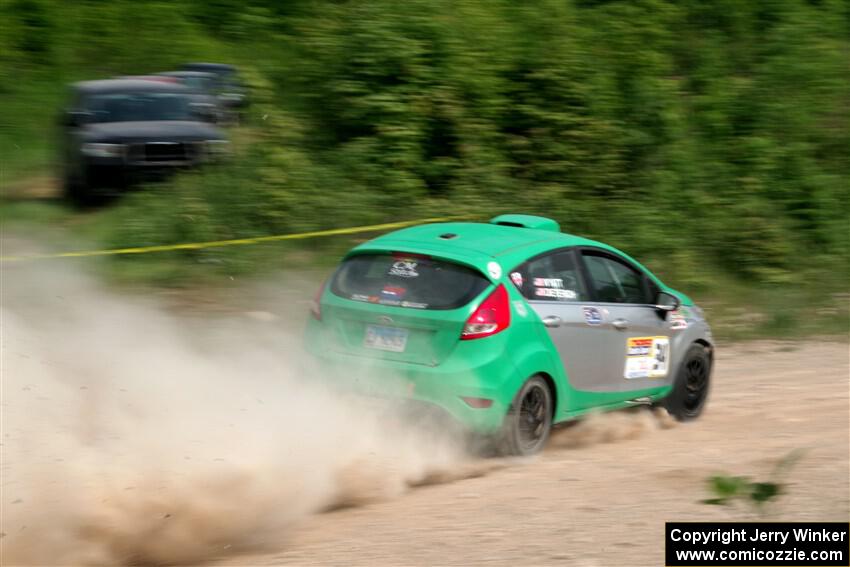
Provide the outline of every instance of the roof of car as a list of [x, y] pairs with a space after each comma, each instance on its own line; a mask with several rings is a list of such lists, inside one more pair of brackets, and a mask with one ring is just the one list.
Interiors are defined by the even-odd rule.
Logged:
[[211, 71], [234, 71], [237, 69], [233, 66], [228, 64], [204, 62], [195, 62], [191, 63], [183, 64], [183, 69], [190, 70], [194, 70], [207, 69]]
[[159, 73], [159, 75], [170, 77], [190, 77], [207, 78], [211, 78], [215, 77], [215, 73], [205, 71], [185, 70], [181, 70], [177, 71], [171, 71]]
[[[425, 224], [393, 231], [370, 240], [352, 249], [346, 256], [374, 252], [401, 252], [415, 254], [425, 254], [448, 259], [476, 267], [486, 274], [490, 262], [495, 260], [509, 270], [530, 258], [554, 249], [576, 246], [585, 246], [608, 251], [622, 256], [646, 272], [660, 285], [664, 285], [652, 272], [628, 254], [607, 244], [578, 236], [561, 232], [551, 219], [521, 215], [503, 215], [493, 219], [488, 223], [460, 222]], [[529, 221], [549, 228], [545, 229], [532, 228], [502, 223], [505, 221]], [[548, 225], [539, 221], [550, 221]]]
[[111, 79], [84, 81], [73, 84], [78, 90], [89, 93], [141, 92], [139, 91], [152, 92], [178, 92], [191, 93], [189, 88], [179, 83], [144, 79], [133, 78], [131, 79]]
[[540, 251], [554, 247], [580, 245], [597, 245], [598, 243], [576, 236], [559, 232], [484, 223], [454, 222], [422, 225], [403, 229], [386, 234], [369, 241], [356, 249], [401, 249], [407, 251], [421, 250], [424, 252], [443, 253], [451, 257], [465, 256], [482, 258], [487, 257], [506, 257], [515, 252], [526, 254], [534, 253], [539, 247]]

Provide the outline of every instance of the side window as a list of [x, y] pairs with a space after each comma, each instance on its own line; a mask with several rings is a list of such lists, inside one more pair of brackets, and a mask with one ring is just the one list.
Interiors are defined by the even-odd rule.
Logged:
[[608, 257], [585, 252], [583, 257], [590, 276], [597, 300], [601, 302], [639, 304], [648, 303], [641, 273], [628, 265]]
[[510, 278], [513, 283], [528, 300], [550, 301], [587, 301], [588, 297], [575, 261], [575, 256], [571, 250], [563, 250], [532, 259], [518, 267], [510, 273]]
[[654, 283], [651, 278], [646, 278], [647, 286], [649, 289], [648, 298], [647, 296], [648, 303], [656, 303], [660, 289], [657, 284]]

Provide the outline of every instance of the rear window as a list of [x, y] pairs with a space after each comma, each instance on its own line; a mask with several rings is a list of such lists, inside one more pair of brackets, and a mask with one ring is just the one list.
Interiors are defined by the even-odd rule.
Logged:
[[420, 309], [445, 310], [458, 308], [468, 303], [486, 288], [489, 282], [484, 276], [472, 269], [445, 261], [423, 257], [406, 256], [402, 254], [386, 255], [366, 254], [351, 257], [345, 260], [337, 271], [331, 283], [331, 291], [337, 296], [356, 301]]

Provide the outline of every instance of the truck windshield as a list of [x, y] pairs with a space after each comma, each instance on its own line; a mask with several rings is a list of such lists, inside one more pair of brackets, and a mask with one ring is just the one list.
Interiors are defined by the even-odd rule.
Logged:
[[88, 110], [92, 113], [94, 122], [119, 122], [142, 121], [177, 120], [194, 120], [191, 110], [189, 98], [185, 94], [175, 93], [149, 92], [139, 93], [116, 93], [97, 95], [91, 97]]

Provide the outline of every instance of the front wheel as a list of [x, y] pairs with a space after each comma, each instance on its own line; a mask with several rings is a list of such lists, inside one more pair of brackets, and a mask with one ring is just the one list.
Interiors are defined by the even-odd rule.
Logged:
[[77, 207], [83, 207], [89, 204], [91, 200], [91, 196], [87, 182], [87, 180], [84, 175], [75, 175], [70, 164], [66, 163], [63, 168], [63, 196], [70, 205]]
[[553, 416], [553, 396], [547, 383], [541, 376], [533, 376], [525, 383], [516, 396], [505, 421], [502, 442], [502, 452], [509, 455], [528, 456], [535, 454], [543, 448], [551, 432]]
[[662, 401], [663, 405], [672, 416], [679, 421], [689, 421], [697, 418], [703, 411], [709, 391], [711, 368], [712, 361], [709, 348], [701, 344], [695, 343], [689, 347], [675, 380], [671, 393]]

